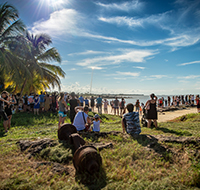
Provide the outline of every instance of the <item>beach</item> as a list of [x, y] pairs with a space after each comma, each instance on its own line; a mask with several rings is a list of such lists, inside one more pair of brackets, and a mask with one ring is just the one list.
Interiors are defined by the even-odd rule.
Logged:
[[[178, 110], [174, 110], [163, 112], [158, 112], [158, 120], [156, 121], [161, 122], [166, 122], [174, 119], [183, 115], [185, 115], [191, 113], [197, 113], [197, 108], [195, 107], [187, 107], [184, 109]], [[108, 105], [108, 114], [112, 114], [112, 115], [114, 114], [114, 110], [112, 111], [111, 112], [111, 107], [112, 106]], [[94, 111], [97, 112], [98, 112], [98, 109], [95, 107]], [[102, 107], [102, 113], [104, 113], [103, 106]], [[140, 119], [142, 116], [143, 115], [140, 115]]]

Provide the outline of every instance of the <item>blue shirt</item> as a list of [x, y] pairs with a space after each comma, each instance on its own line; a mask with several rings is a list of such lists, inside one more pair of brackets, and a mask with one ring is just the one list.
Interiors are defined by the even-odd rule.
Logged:
[[89, 101], [90, 100], [86, 99], [84, 100], [86, 105], [89, 105]]
[[102, 99], [103, 98], [99, 97], [96, 99], [97, 103], [97, 104], [101, 104], [102, 103]]
[[81, 95], [79, 98], [79, 99], [82, 104], [84, 100], [84, 99]]
[[40, 96], [39, 94], [40, 99], [40, 103], [46, 102], [44, 100], [45, 95], [41, 94]]

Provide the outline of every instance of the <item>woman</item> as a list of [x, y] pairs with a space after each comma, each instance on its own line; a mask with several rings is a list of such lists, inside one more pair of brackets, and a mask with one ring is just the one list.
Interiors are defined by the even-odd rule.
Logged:
[[152, 119], [154, 122], [155, 127], [157, 128], [157, 110], [156, 105], [157, 97], [153, 94], [150, 95], [151, 100], [149, 100], [147, 101], [145, 106], [147, 110], [148, 127], [149, 128], [150, 128]]
[[120, 103], [120, 115], [122, 115], [124, 111], [125, 107], [125, 101], [123, 97]]
[[12, 96], [12, 98], [8, 96], [6, 96], [5, 99], [6, 100], [11, 103], [9, 104], [5, 103], [5, 110], [8, 120], [8, 127], [7, 125], [8, 129], [10, 129], [11, 125], [12, 113], [12, 107], [15, 103], [16, 105], [16, 100], [14, 96]]
[[49, 94], [46, 94], [45, 99], [44, 109], [45, 111], [49, 111], [50, 107], [50, 99]]
[[40, 97], [38, 95], [37, 93], [34, 99], [34, 116], [37, 112], [37, 115], [39, 115], [40, 103]]
[[67, 115], [66, 114], [65, 107], [67, 111], [68, 109], [68, 107], [66, 101], [64, 99], [64, 93], [60, 93], [60, 97], [58, 99], [59, 109], [59, 113], [58, 111], [59, 118], [58, 129], [60, 129], [61, 124], [63, 124], [65, 119]]

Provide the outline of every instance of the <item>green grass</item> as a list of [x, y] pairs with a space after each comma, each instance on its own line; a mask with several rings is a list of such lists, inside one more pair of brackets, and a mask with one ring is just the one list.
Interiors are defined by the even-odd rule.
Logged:
[[[72, 162], [73, 155], [70, 147], [62, 143], [57, 140], [57, 130], [58, 118], [57, 114], [47, 113], [36, 116], [26, 113], [18, 113], [13, 115], [12, 126], [7, 135], [4, 131], [1, 121], [0, 126], [0, 189], [94, 189], [148, 189], [152, 190], [177, 189], [200, 189], [200, 144], [185, 144], [157, 142], [152, 145], [148, 135], [157, 135], [181, 137], [181, 136], [194, 137], [200, 137], [200, 114], [189, 114], [182, 118], [181, 117], [169, 122], [158, 124], [158, 129], [153, 128], [151, 129], [142, 127], [141, 138], [136, 139], [126, 134], [110, 135], [107, 137], [101, 137], [94, 139], [88, 135], [85, 139], [87, 143], [98, 142], [113, 142], [113, 148], [104, 149], [100, 152], [103, 162], [100, 172], [91, 176], [87, 174], [78, 174], [74, 169]], [[53, 147], [48, 147], [35, 156], [30, 159], [27, 156], [27, 152], [21, 152], [19, 146], [15, 143], [22, 139], [33, 140], [42, 139], [47, 138], [53, 139], [57, 144]], [[101, 125], [101, 132], [116, 131], [122, 131], [121, 124], [121, 118], [117, 116], [107, 115], [101, 115], [102, 122]], [[35, 164], [39, 161], [48, 161], [60, 163], [70, 168], [72, 172], [68, 175], [55, 173], [51, 172], [51, 166], [45, 165], [35, 168]], [[91, 112], [88, 114], [92, 116], [95, 114]], [[69, 123], [69, 118], [65, 121]]]

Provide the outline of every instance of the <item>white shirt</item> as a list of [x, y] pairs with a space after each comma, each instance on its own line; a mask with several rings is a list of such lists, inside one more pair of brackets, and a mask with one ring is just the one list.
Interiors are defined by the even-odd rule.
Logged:
[[[73, 125], [76, 127], [77, 131], [84, 130], [85, 128], [85, 122], [86, 120], [87, 123], [87, 118], [88, 116], [85, 112], [79, 111], [76, 115], [74, 119]], [[83, 117], [83, 113], [85, 118], [85, 121], [84, 121]]]

